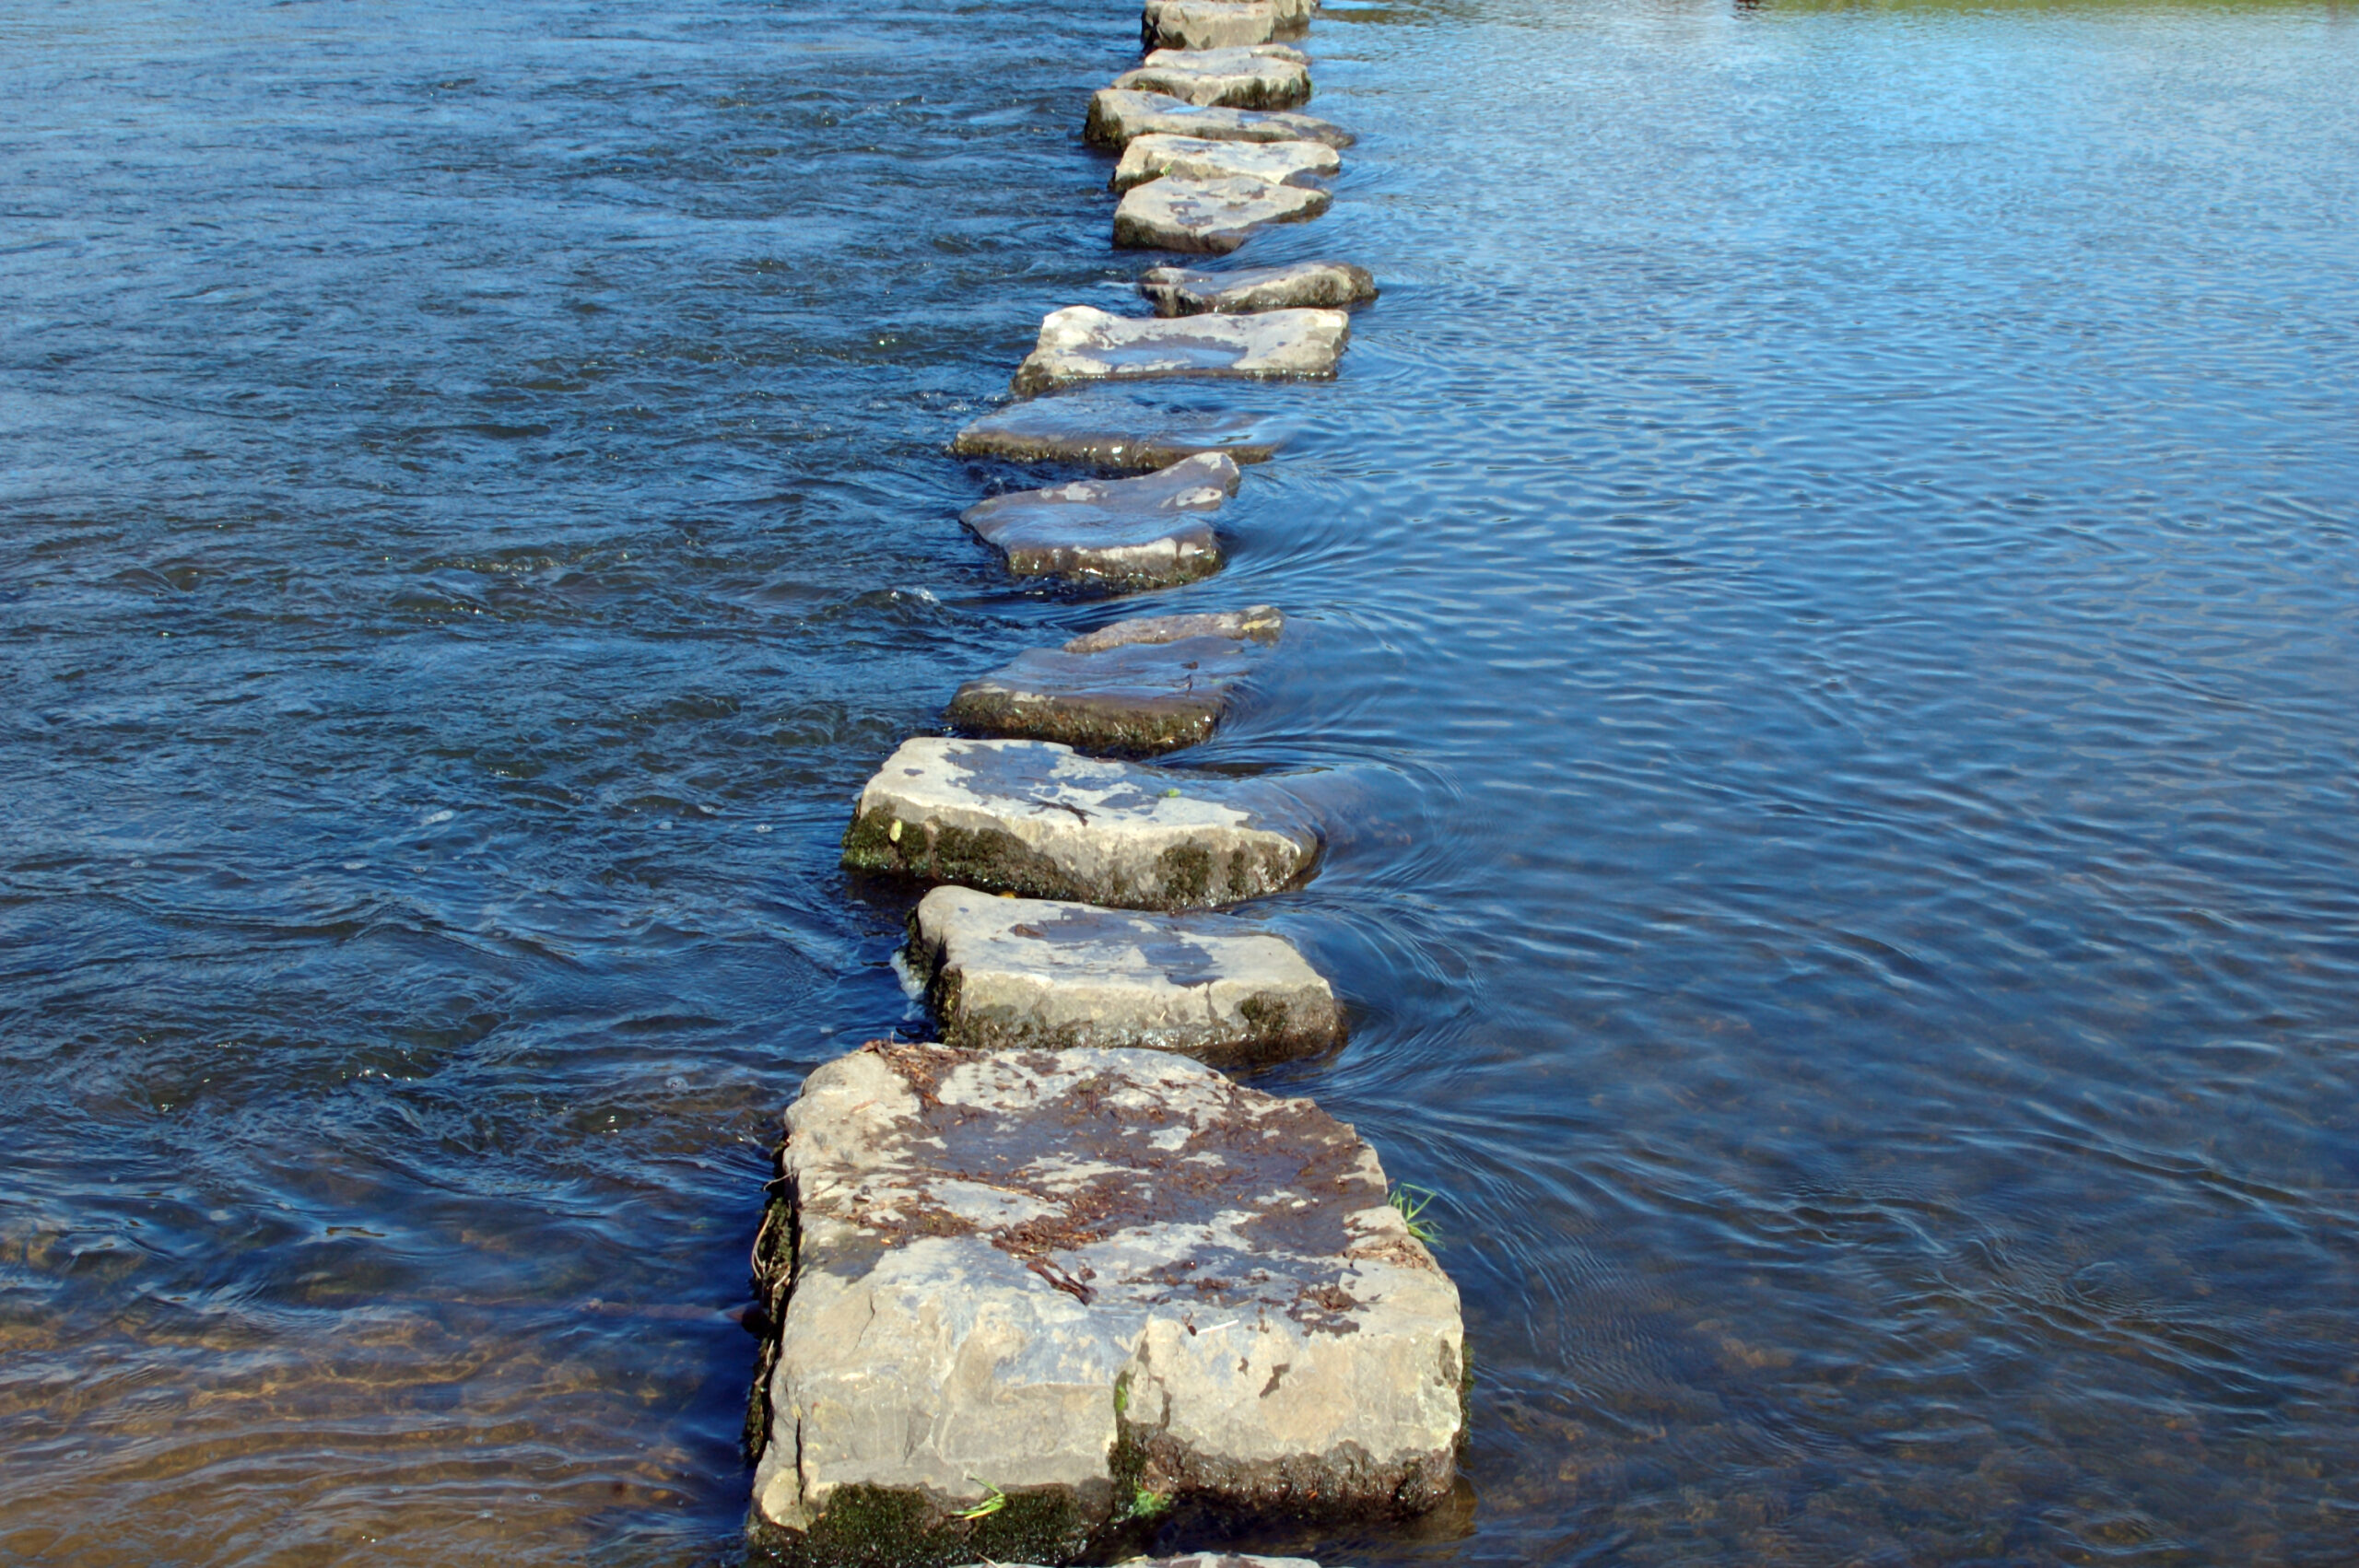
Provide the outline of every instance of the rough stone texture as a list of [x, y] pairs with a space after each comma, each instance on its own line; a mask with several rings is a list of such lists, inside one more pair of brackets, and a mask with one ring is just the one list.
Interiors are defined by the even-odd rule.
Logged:
[[954, 454], [1027, 463], [1057, 462], [1121, 473], [1167, 467], [1192, 455], [1219, 453], [1240, 464], [1268, 462], [1293, 433], [1290, 421], [1269, 413], [1253, 413], [1233, 407], [1191, 407], [1170, 401], [1173, 384], [1166, 383], [1157, 395], [1143, 396], [1133, 390], [1105, 390], [1018, 403], [975, 419], [960, 431], [950, 445]]
[[[804, 1562], [928, 1564], [984, 1560], [1065, 1561], [1107, 1550], [1124, 1516], [1184, 1504], [1239, 1514], [1372, 1515], [1429, 1508], [1450, 1487], [1464, 1428], [1465, 1357], [1457, 1291], [1386, 1200], [1387, 1180], [1372, 1149], [1311, 1103], [1258, 1094], [1187, 1058], [1144, 1050], [980, 1052], [880, 1041], [815, 1071], [789, 1112], [776, 1199], [756, 1246], [757, 1277], [774, 1323], [750, 1427], [759, 1442], [751, 1526], [757, 1542]], [[997, 1489], [1005, 1505], [966, 1520]]]
[[1142, 15], [1142, 45], [1148, 52], [1165, 49], [1193, 51], [1255, 45], [1275, 38], [1297, 36], [1306, 29], [1317, 0], [1144, 0]]
[[1288, 110], [1309, 101], [1314, 90], [1306, 61], [1300, 53], [1282, 45], [1263, 44], [1252, 47], [1213, 49], [1158, 49], [1149, 54], [1142, 65], [1118, 76], [1112, 84], [1115, 88], [1164, 94], [1194, 105], [1258, 110]]
[[1291, 308], [1344, 308], [1365, 303], [1377, 298], [1378, 290], [1370, 273], [1356, 265], [1328, 262], [1304, 262], [1283, 266], [1217, 273], [1161, 266], [1141, 275], [1139, 292], [1153, 302], [1158, 315], [1169, 317], [1206, 313], [1249, 313]]
[[1012, 384], [1017, 396], [1030, 395], [1087, 381], [1181, 377], [1223, 377], [1262, 379], [1325, 379], [1332, 376], [1349, 335], [1350, 316], [1340, 310], [1287, 310], [1246, 316], [1206, 316], [1174, 320], [1117, 316], [1091, 306], [1074, 306], [1052, 312], [1043, 320], [1036, 348], [1020, 366]]
[[1239, 684], [1283, 635], [1283, 615], [1271, 606], [1248, 611], [1127, 619], [1050, 649], [1029, 649], [1003, 669], [961, 685], [945, 715], [950, 726], [966, 733], [1057, 741], [1097, 755], [1150, 755], [1201, 743], [1211, 735]]
[[1328, 211], [1333, 198], [1324, 190], [1232, 176], [1201, 181], [1167, 176], [1133, 188], [1122, 195], [1113, 219], [1113, 244], [1120, 249], [1156, 249], [1217, 255], [1233, 252], [1264, 226], [1313, 219]]
[[920, 737], [904, 742], [863, 789], [843, 845], [846, 867], [1037, 897], [1074, 899], [1115, 907], [1168, 909], [1220, 907], [1273, 893], [1308, 875], [1320, 843], [1302, 806], [1274, 781], [1180, 772], [1081, 755], [1062, 743]]
[[1259, 1066], [1315, 1053], [1341, 1043], [1344, 1023], [1330, 987], [1285, 939], [1215, 915], [1166, 915], [1102, 909], [1086, 904], [1004, 897], [961, 887], [935, 887], [913, 915], [909, 954], [911, 970], [925, 979], [943, 1040], [975, 1048], [1139, 1047], [1176, 1051], [1225, 1067]]
[[1209, 140], [1249, 142], [1310, 141], [1339, 149], [1352, 145], [1353, 135], [1324, 120], [1295, 111], [1265, 111], [1193, 105], [1166, 94], [1135, 91], [1109, 87], [1092, 95], [1084, 137], [1093, 144], [1121, 149], [1140, 135], [1157, 134], [1186, 135]]
[[1215, 452], [1187, 457], [1152, 474], [1128, 480], [1086, 481], [989, 498], [962, 513], [962, 522], [1003, 554], [1010, 572], [1019, 576], [1054, 576], [1077, 583], [1124, 590], [1172, 585], [1211, 575], [1224, 564], [1210, 518], [1239, 486], [1238, 466], [1225, 454]]
[[[1251, 1556], [1215, 1552], [1202, 1552], [1169, 1558], [1137, 1558], [1125, 1560], [1119, 1568], [1320, 1568], [1318, 1563], [1310, 1560]], [[966, 1568], [1039, 1568], [1039, 1565], [976, 1563]]]
[[1157, 134], [1134, 137], [1127, 146], [1109, 183], [1119, 193], [1168, 175], [1195, 181], [1241, 177], [1277, 184], [1302, 183], [1306, 179], [1339, 173], [1342, 158], [1333, 148], [1310, 141], [1239, 142]]

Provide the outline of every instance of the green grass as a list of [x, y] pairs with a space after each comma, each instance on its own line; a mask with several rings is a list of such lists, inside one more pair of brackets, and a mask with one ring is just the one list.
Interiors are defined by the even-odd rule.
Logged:
[[997, 1514], [1007, 1505], [1008, 1498], [1002, 1489], [969, 1475], [968, 1480], [985, 1488], [987, 1495], [974, 1506], [960, 1513], [957, 1516], [962, 1520], [974, 1521]]
[[1422, 1217], [1438, 1195], [1430, 1189], [1402, 1184], [1395, 1186], [1389, 1196], [1389, 1202], [1402, 1216], [1411, 1235], [1430, 1249], [1438, 1249], [1443, 1246], [1436, 1222]]

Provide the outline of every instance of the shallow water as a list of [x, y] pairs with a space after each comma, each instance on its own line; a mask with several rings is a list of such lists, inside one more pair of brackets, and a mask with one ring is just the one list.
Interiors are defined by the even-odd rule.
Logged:
[[1229, 507], [1224, 577], [1117, 606], [1013, 590], [954, 519], [1015, 473], [942, 454], [958, 423], [992, 405], [1044, 310], [1129, 299], [1081, 105], [1136, 46], [1121, 5], [133, 5], [42, 1], [1, 15], [0, 789], [12, 822], [1, 880], [0, 1561], [66, 1563], [700, 1563], [730, 1553], [747, 1487], [734, 1444], [754, 1345], [735, 1323], [775, 1117], [811, 1064], [910, 1019], [887, 959], [906, 899], [844, 883], [834, 850], [858, 783], [968, 675], [1124, 612], [1279, 603], [1292, 627], [1262, 694], [1192, 765], [1296, 772], [1330, 815], [1318, 880], [1250, 913], [1299, 940], [1355, 1009], [1350, 1047], [1262, 1081], [1319, 1096], [1436, 1200], [1478, 1357], [1469, 1486], [1417, 1533], [1268, 1538], [1348, 1562], [2341, 1562], [2359, 1539], [2358, 665], [2358, 28], [2331, 8], [1790, 8], [1495, 0], [1331, 8], [1312, 34], [1323, 112], [1359, 130], [1332, 216], [1249, 246], [1240, 264], [1333, 252], [1379, 275], [1338, 384], [1257, 396], [1304, 431]]

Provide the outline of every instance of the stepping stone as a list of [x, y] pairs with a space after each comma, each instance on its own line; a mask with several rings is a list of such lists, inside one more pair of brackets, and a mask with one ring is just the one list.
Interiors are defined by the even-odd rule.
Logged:
[[1177, 320], [1117, 316], [1093, 307], [1075, 305], [1044, 317], [1035, 351], [1022, 363], [1012, 382], [1016, 396], [1027, 396], [1086, 381], [1176, 377], [1213, 377], [1265, 379], [1332, 379], [1348, 337], [1350, 317], [1341, 310], [1289, 310], [1242, 316], [1201, 316]]
[[1256, 110], [1286, 110], [1310, 100], [1313, 88], [1306, 59], [1299, 52], [1283, 45], [1262, 44], [1248, 48], [1191, 49], [1158, 49], [1148, 54], [1143, 65], [1122, 74], [1111, 84], [1115, 88], [1164, 94], [1194, 105]]
[[945, 716], [950, 726], [966, 733], [1056, 741], [1090, 753], [1147, 756], [1209, 739], [1238, 685], [1282, 636], [1284, 617], [1274, 607], [1259, 606], [1248, 611], [1127, 619], [1050, 649], [1027, 650], [1004, 668], [960, 685]]
[[1339, 173], [1342, 160], [1332, 148], [1309, 140], [1261, 143], [1215, 141], [1200, 137], [1156, 134], [1134, 137], [1125, 148], [1109, 185], [1119, 193], [1165, 176], [1198, 181], [1237, 177], [1285, 184]]
[[863, 790], [842, 849], [845, 868], [1036, 897], [1078, 900], [1114, 907], [1168, 909], [1215, 907], [1274, 893], [1308, 876], [1320, 843], [1304, 810], [1276, 781], [1173, 771], [1081, 755], [1065, 745], [1044, 742], [918, 737], [903, 743]]
[[1003, 555], [1008, 569], [1016, 576], [1053, 576], [1075, 582], [1127, 590], [1171, 586], [1213, 575], [1225, 564], [1210, 518], [1239, 486], [1239, 469], [1225, 453], [1212, 452], [1185, 458], [1152, 474], [1128, 480], [1085, 481], [990, 498], [963, 512], [961, 521]]
[[926, 979], [942, 1039], [947, 1044], [980, 1049], [1130, 1047], [1173, 1051], [1228, 1068], [1261, 1066], [1320, 1052], [1342, 1042], [1344, 1022], [1329, 986], [1285, 940], [1217, 915], [1175, 916], [1109, 910], [1085, 904], [997, 896], [961, 887], [937, 887], [924, 896], [914, 916], [909, 954], [911, 970]]
[[1168, 176], [1133, 188], [1121, 197], [1113, 219], [1113, 245], [1119, 249], [1155, 249], [1216, 254], [1232, 252], [1265, 225], [1309, 220], [1323, 214], [1332, 205], [1332, 195], [1324, 190], [1235, 177], [1198, 181]]
[[1120, 473], [1162, 468], [1196, 454], [1221, 453], [1239, 463], [1267, 462], [1292, 434], [1292, 422], [1280, 414], [1189, 405], [1184, 384], [1165, 383], [1144, 395], [1139, 391], [1109, 389], [1014, 404], [971, 421], [952, 441], [950, 450], [957, 455], [1027, 463], [1065, 463]]
[[1297, 36], [1306, 29], [1317, 0], [1145, 0], [1142, 14], [1142, 47], [1148, 51], [1166, 49], [1200, 51], [1262, 44], [1274, 38]]
[[1267, 111], [1193, 105], [1167, 94], [1135, 91], [1111, 87], [1098, 89], [1092, 97], [1084, 135], [1092, 145], [1121, 148], [1138, 136], [1152, 134], [1180, 135], [1212, 140], [1247, 142], [1313, 141], [1337, 149], [1353, 145], [1354, 136], [1325, 120], [1295, 111]]
[[758, 1451], [749, 1529], [756, 1546], [798, 1562], [1109, 1562], [1128, 1523], [1180, 1505], [1236, 1515], [1371, 1521], [1430, 1509], [1453, 1484], [1467, 1372], [1459, 1293], [1393, 1207], [1376, 1152], [1313, 1103], [1259, 1093], [1183, 1056], [1146, 1050], [972, 1051], [939, 1045], [874, 1042], [811, 1073], [792, 1106], [754, 1265], [770, 1322], [748, 1424]]
[[[1153, 1559], [1136, 1558], [1125, 1560], [1121, 1568], [1320, 1568], [1318, 1563], [1310, 1560], [1239, 1555], [1223, 1552], [1201, 1552], [1180, 1557]], [[967, 1568], [1039, 1568], [1039, 1565], [975, 1563]]]
[[1283, 266], [1217, 273], [1168, 267], [1154, 268], [1140, 277], [1138, 290], [1153, 303], [1158, 315], [1168, 317], [1209, 313], [1249, 313], [1292, 308], [1344, 308], [1374, 300], [1379, 291], [1370, 274], [1365, 268], [1339, 263], [1304, 262]]

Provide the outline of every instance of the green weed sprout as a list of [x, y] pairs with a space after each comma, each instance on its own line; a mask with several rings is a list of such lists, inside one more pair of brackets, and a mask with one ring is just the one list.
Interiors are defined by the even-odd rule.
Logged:
[[985, 1488], [987, 1495], [974, 1506], [960, 1513], [957, 1516], [964, 1521], [976, 1521], [996, 1514], [1007, 1506], [1008, 1499], [1004, 1492], [992, 1484], [970, 1475], [967, 1479]]
[[1430, 1189], [1402, 1184], [1396, 1186], [1389, 1195], [1389, 1202], [1402, 1216], [1411, 1235], [1429, 1248], [1438, 1249], [1443, 1246], [1436, 1222], [1421, 1218], [1438, 1195]]

